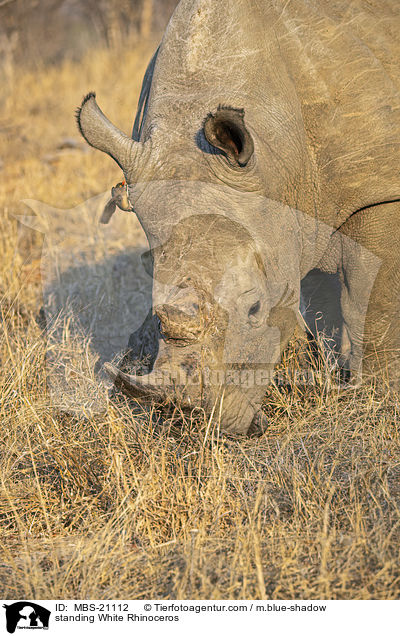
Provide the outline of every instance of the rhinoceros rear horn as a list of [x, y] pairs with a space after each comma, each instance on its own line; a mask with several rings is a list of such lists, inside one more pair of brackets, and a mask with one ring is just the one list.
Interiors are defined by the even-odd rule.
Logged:
[[140, 143], [135, 141], [123, 133], [110, 122], [97, 105], [94, 93], [89, 93], [84, 99], [81, 105], [77, 110], [76, 116], [79, 129], [88, 144], [106, 153], [112, 157], [124, 171], [131, 167], [136, 161], [141, 147]]
[[244, 110], [240, 110], [227, 107], [219, 107], [215, 114], [210, 113], [207, 117], [204, 123], [204, 133], [207, 140], [211, 145], [224, 152], [232, 164], [242, 166], [246, 166], [254, 151], [254, 145], [253, 140], [244, 123]]

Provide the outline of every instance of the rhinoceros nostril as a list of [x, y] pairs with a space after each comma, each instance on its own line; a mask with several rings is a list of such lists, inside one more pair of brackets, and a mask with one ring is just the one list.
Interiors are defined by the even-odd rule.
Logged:
[[160, 321], [162, 333], [167, 340], [175, 340], [184, 343], [192, 342], [198, 340], [202, 330], [201, 319], [198, 309], [193, 306], [189, 307], [185, 307], [185, 310], [169, 305], [165, 304], [154, 307], [154, 311]]

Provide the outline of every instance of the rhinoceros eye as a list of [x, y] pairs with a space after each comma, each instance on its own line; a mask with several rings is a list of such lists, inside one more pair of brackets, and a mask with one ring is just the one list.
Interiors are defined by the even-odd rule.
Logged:
[[251, 325], [256, 326], [260, 325], [261, 315], [261, 301], [259, 300], [253, 304], [250, 308], [248, 312], [248, 319]]
[[249, 318], [252, 317], [256, 316], [259, 312], [261, 307], [261, 305], [260, 301], [257, 301], [257, 302], [253, 304], [249, 310], [248, 314]]

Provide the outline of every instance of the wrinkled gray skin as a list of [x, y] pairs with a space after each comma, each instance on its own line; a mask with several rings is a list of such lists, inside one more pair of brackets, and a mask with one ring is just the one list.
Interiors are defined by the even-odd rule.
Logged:
[[[154, 372], [141, 378], [125, 375], [109, 366], [109, 371], [133, 396], [159, 398], [173, 391], [189, 406], [201, 406], [218, 417], [224, 430], [245, 432], [259, 412], [265, 390], [266, 374], [276, 363], [294, 329], [299, 313], [301, 280], [304, 293], [302, 305], [307, 317], [322, 307], [326, 326], [338, 319], [341, 329], [337, 342], [343, 359], [354, 373], [388, 366], [392, 380], [397, 378], [399, 287], [400, 189], [398, 163], [400, 121], [399, 16], [397, 0], [337, 0], [251, 0], [182, 0], [172, 17], [160, 47], [146, 74], [132, 140], [115, 128], [99, 110], [92, 94], [85, 99], [78, 113], [79, 128], [89, 144], [111, 155], [121, 167], [129, 187], [129, 199], [147, 235], [154, 263], [153, 307], [163, 331]], [[258, 370], [257, 386], [222, 377], [221, 371]], [[220, 373], [219, 382], [206, 381], [213, 371]]]

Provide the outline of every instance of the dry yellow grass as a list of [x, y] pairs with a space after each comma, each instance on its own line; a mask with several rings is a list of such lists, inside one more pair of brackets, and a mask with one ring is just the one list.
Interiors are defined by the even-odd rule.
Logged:
[[[82, 339], [68, 320], [68, 311], [59, 316], [55, 337], [47, 341], [36, 320], [41, 304], [41, 234], [19, 226], [13, 215], [28, 213], [22, 199], [40, 200], [53, 208], [57, 232], [49, 228], [46, 240], [52, 246], [61, 232], [64, 243], [60, 254], [73, 256], [49, 274], [62, 285], [64, 303], [77, 278], [93, 302], [93, 267], [100, 278], [130, 266], [131, 272], [112, 302], [132, 283], [136, 293], [126, 315], [147, 302], [149, 290], [137, 259], [144, 240], [135, 218], [119, 214], [106, 238], [97, 236], [79, 257], [79, 234], [90, 233], [90, 215], [100, 213], [98, 201], [86, 208], [81, 203], [99, 194], [118, 181], [121, 173], [105, 155], [76, 148], [59, 152], [57, 148], [66, 136], [79, 140], [74, 121], [74, 109], [87, 89], [96, 89], [105, 112], [126, 131], [131, 126], [140, 83], [151, 47], [125, 51], [97, 51], [79, 64], [28, 72], [16, 69], [4, 79], [0, 118], [0, 157], [5, 163], [0, 173], [1, 301], [0, 490], [0, 598], [142, 598], [243, 599], [264, 598], [337, 599], [398, 598], [400, 586], [399, 541], [400, 534], [399, 433], [397, 401], [369, 388], [339, 391], [329, 382], [329, 373], [321, 368], [313, 385], [271, 387], [265, 402], [270, 427], [245, 438], [219, 437], [215, 423], [183, 415], [172, 408], [162, 416], [142, 410], [121, 396], [109, 399], [107, 389], [96, 378], [95, 363], [109, 353], [88, 338]], [[74, 388], [95, 386], [96, 408], [79, 399], [75, 413], [64, 407], [62, 389], [51, 394], [47, 376], [51, 363]], [[299, 356], [288, 352], [282, 371], [287, 375], [299, 362]], [[35, 205], [39, 221], [46, 222], [45, 206]], [[90, 325], [83, 310], [83, 325]]]

